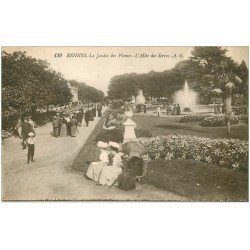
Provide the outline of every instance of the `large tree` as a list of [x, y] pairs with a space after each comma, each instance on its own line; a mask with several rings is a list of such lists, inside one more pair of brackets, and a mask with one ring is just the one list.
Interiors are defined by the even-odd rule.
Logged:
[[176, 91], [180, 90], [183, 86], [185, 80], [187, 79], [191, 88], [199, 94], [199, 99], [201, 103], [210, 103], [213, 89], [221, 88], [224, 99], [227, 92], [225, 88], [226, 84], [222, 85], [222, 75], [226, 72], [239, 77], [243, 82], [238, 81], [233, 92], [231, 93], [241, 93], [247, 100], [248, 78], [248, 70], [244, 61], [239, 65], [226, 55], [227, 50], [220, 47], [194, 47], [190, 58], [177, 63], [173, 69], [167, 70], [160, 72], [150, 71], [149, 73], [141, 74], [132, 73], [114, 76], [110, 81], [108, 88], [108, 97], [114, 99], [130, 99], [132, 95], [136, 95], [139, 89], [142, 89], [145, 96], [158, 98], [165, 97], [171, 99]]
[[14, 113], [17, 113], [30, 111], [34, 112], [38, 108], [45, 108], [51, 105], [59, 105], [68, 104], [72, 98], [72, 95], [66, 81], [61, 74], [51, 69], [47, 61], [35, 59], [23, 52], [19, 51], [11, 53], [7, 53], [3, 50], [2, 55], [2, 108], [4, 116], [8, 116]]
[[220, 47], [195, 47], [192, 53], [191, 59], [196, 62], [204, 68], [205, 72], [205, 77], [206, 75], [210, 84], [213, 88], [212, 92], [221, 92], [225, 105], [226, 112], [228, 133], [230, 133], [230, 120], [232, 113], [232, 97], [233, 93], [240, 93], [244, 89], [246, 89], [248, 78], [246, 72], [248, 72], [244, 66], [244, 62], [240, 65], [233, 61], [231, 57], [226, 56], [227, 50]]
[[71, 85], [72, 84], [76, 84], [78, 87], [78, 97], [79, 101], [84, 102], [82, 103], [91, 102], [100, 102], [104, 101], [104, 94], [102, 91], [95, 88], [86, 84], [87, 83], [80, 82], [80, 83], [74, 80], [70, 80]]

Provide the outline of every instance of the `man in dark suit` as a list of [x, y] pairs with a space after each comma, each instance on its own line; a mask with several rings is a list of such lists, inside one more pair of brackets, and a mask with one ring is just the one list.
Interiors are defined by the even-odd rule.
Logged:
[[85, 119], [86, 125], [88, 128], [90, 117], [90, 111], [88, 108], [85, 112]]
[[54, 136], [57, 138], [59, 137], [59, 130], [61, 125], [61, 121], [60, 117], [56, 116], [55, 116], [52, 123]]

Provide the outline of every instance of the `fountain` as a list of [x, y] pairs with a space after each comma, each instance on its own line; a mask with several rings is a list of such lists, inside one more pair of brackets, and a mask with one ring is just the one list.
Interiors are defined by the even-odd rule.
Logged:
[[182, 107], [184, 112], [192, 111], [196, 108], [197, 102], [196, 104], [197, 96], [196, 92], [195, 92], [189, 88], [187, 80], [186, 79], [184, 86], [185, 87], [181, 90], [176, 92], [174, 97], [174, 101], [180, 105], [180, 107]]
[[141, 104], [145, 104], [145, 98], [141, 89], [140, 89], [138, 94], [135, 99], [135, 103], [136, 105]]

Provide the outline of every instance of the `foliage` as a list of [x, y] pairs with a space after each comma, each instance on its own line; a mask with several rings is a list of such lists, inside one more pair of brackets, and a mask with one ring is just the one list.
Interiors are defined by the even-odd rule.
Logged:
[[7, 53], [3, 50], [2, 55], [2, 116], [7, 117], [16, 113], [21, 113], [29, 111], [35, 112], [36, 108], [45, 108], [51, 105], [63, 105], [69, 103], [72, 97], [71, 93], [66, 81], [61, 74], [51, 69], [49, 64], [45, 61], [36, 59], [26, 55], [26, 53], [20, 51], [12, 53]]
[[246, 141], [235, 139], [214, 139], [198, 137], [194, 136], [182, 135], [170, 135], [166, 136], [147, 138], [139, 138], [140, 143], [144, 146], [148, 154], [151, 159], [165, 158], [166, 160], [177, 159], [192, 159], [192, 160], [205, 162], [232, 169], [237, 169], [248, 170], [248, 142]]
[[95, 140], [96, 142], [100, 141], [107, 142], [111, 141], [120, 143], [121, 142], [123, 141], [123, 134], [121, 129], [114, 129], [112, 130], [103, 130], [96, 135]]
[[[119, 127], [118, 129], [108, 130], [103, 130], [96, 135], [95, 141], [102, 141], [107, 142], [112, 141], [120, 143], [123, 142], [124, 127]], [[137, 128], [135, 128], [135, 133], [137, 138], [143, 137], [148, 138], [152, 137], [152, 134], [148, 130]]]
[[2, 140], [6, 139], [12, 136], [13, 135], [13, 131], [11, 130], [2, 130], [1, 133]]
[[116, 109], [120, 109], [123, 105], [124, 107], [124, 101], [121, 99], [115, 99], [117, 100], [112, 100], [112, 101], [109, 106], [111, 108], [109, 109], [115, 110]]
[[[188, 80], [190, 87], [198, 93], [200, 101], [208, 104], [213, 96], [212, 89], [222, 89], [224, 96], [225, 92], [225, 81], [229, 80], [234, 82], [236, 88], [235, 93], [243, 94], [245, 99], [247, 99], [248, 87], [248, 69], [245, 62], [243, 61], [239, 64], [233, 61], [232, 58], [226, 55], [227, 50], [220, 47], [194, 47], [190, 58], [177, 63], [173, 69], [160, 72], [151, 71], [146, 74], [139, 74], [133, 73], [129, 74], [117, 75], [112, 78], [108, 87], [108, 94], [109, 98], [114, 99], [131, 100], [132, 95], [137, 96], [139, 89], [142, 89], [145, 97], [149, 98], [153, 97], [158, 98], [167, 97], [168, 101], [172, 101], [172, 98], [175, 92], [181, 89], [186, 78]], [[242, 82], [237, 81], [238, 77]]]
[[[223, 115], [187, 115], [189, 116], [185, 116], [181, 117], [180, 122], [182, 123], [201, 122], [201, 125], [205, 127], [209, 127], [224, 126], [227, 124], [227, 120], [225, 116]], [[238, 120], [245, 120], [248, 118], [245, 116], [239, 116], [233, 115], [230, 120], [231, 124], [236, 124], [240, 121]]]
[[84, 83], [80, 83], [74, 80], [70, 80], [70, 84], [74, 86], [78, 86], [78, 100], [82, 102], [82, 103], [91, 102], [102, 102], [104, 99], [104, 94], [102, 91], [95, 88]]
[[[207, 116], [202, 119], [201, 125], [205, 127], [209, 127], [226, 126], [227, 124], [227, 120], [225, 116], [223, 115], [219, 115], [217, 116]], [[239, 118], [237, 116], [233, 115], [232, 117], [231, 115], [230, 122], [232, 124], [237, 124], [239, 122]]]

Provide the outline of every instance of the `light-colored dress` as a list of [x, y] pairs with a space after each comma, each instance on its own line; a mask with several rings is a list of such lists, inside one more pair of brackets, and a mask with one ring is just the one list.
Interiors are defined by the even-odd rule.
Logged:
[[113, 159], [113, 164], [110, 166], [105, 166], [101, 171], [99, 179], [99, 183], [102, 185], [106, 185], [111, 186], [115, 180], [122, 172], [122, 158], [123, 153], [120, 152], [116, 154]]
[[66, 137], [67, 135], [67, 128], [65, 123], [64, 122], [61, 126], [60, 133], [60, 137]]
[[89, 178], [95, 180], [93, 181], [98, 181], [100, 176], [100, 174], [103, 168], [107, 166], [109, 161], [108, 154], [109, 153], [105, 150], [103, 149], [99, 149], [101, 150], [100, 158], [99, 156], [100, 161], [98, 162], [92, 162], [88, 168], [86, 174]]

